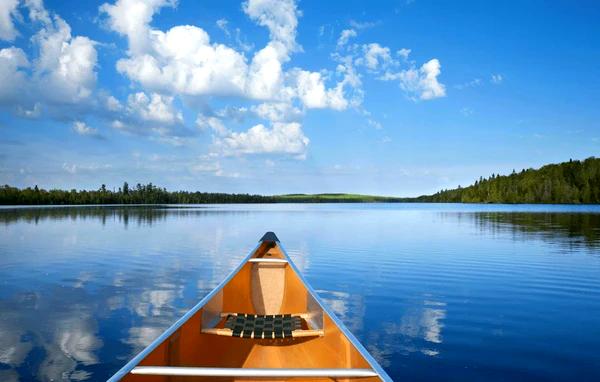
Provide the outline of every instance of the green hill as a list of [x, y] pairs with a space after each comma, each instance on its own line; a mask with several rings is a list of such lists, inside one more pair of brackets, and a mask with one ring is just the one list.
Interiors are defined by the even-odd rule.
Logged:
[[558, 164], [550, 164], [537, 169], [524, 169], [520, 172], [513, 171], [511, 175], [493, 175], [488, 178], [481, 178], [472, 185], [464, 188], [459, 187], [451, 190], [443, 190], [435, 194], [417, 197], [414, 201], [425, 202], [451, 202], [474, 203], [546, 203], [575, 204], [586, 203], [595, 204], [600, 203], [600, 158], [591, 157], [583, 161], [575, 160]]
[[394, 202], [411, 201], [407, 198], [391, 197], [355, 194], [335, 193], [323, 193], [321, 194], [287, 194], [274, 196], [276, 202], [293, 203], [366, 203], [389, 202]]

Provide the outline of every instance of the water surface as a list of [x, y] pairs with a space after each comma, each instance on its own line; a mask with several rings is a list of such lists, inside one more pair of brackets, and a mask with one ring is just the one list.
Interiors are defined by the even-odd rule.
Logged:
[[255, 245], [265, 231], [274, 230], [293, 259], [319, 294], [395, 380], [515, 381], [544, 380], [600, 380], [600, 208], [596, 206], [527, 206], [427, 204], [339, 204], [331, 205], [239, 205], [178, 208], [131, 207], [0, 208], [0, 381], [105, 380], [219, 283]]

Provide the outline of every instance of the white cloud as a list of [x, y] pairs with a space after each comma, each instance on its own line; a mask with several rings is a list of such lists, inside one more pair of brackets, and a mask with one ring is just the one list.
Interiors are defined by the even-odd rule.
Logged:
[[[339, 68], [335, 74], [340, 78], [330, 89], [325, 83], [331, 78], [322, 73], [293, 68], [287, 70], [283, 67], [290, 59], [290, 54], [301, 49], [296, 40], [299, 12], [294, 1], [250, 0], [243, 4], [243, 10], [253, 21], [269, 30], [270, 41], [248, 60], [244, 53], [222, 44], [212, 42], [207, 32], [198, 27], [190, 25], [175, 26], [165, 32], [149, 26], [153, 16], [161, 7], [173, 5], [173, 2], [155, 0], [145, 3], [140, 0], [119, 0], [112, 5], [104, 4], [99, 9], [108, 16], [108, 26], [129, 39], [128, 55], [117, 62], [117, 70], [133, 81], [140, 84], [144, 91], [129, 97], [127, 109], [130, 114], [138, 114], [142, 119], [166, 122], [173, 121], [174, 111], [164, 107], [160, 117], [145, 110], [150, 102], [145, 94], [150, 92], [156, 94], [203, 96], [233, 96], [263, 103], [246, 108], [239, 108], [236, 118], [241, 121], [249, 111], [270, 122], [270, 127], [259, 124], [244, 132], [234, 132], [226, 127], [223, 120], [230, 118], [229, 112], [212, 115], [199, 115], [196, 121], [197, 127], [211, 131], [216, 144], [225, 154], [281, 153], [304, 156], [308, 141], [297, 122], [303, 114], [303, 108], [327, 108], [341, 110], [355, 104], [359, 98], [348, 100], [345, 93], [361, 81], [352, 68]], [[113, 127], [123, 130], [131, 130], [129, 118], [116, 118]], [[216, 22], [229, 38], [233, 36], [224, 18]], [[172, 105], [172, 99], [161, 104]], [[239, 41], [239, 29], [234, 36]]]
[[[248, 63], [244, 54], [222, 44], [211, 43], [209, 36], [202, 28], [189, 25], [176, 26], [165, 32], [150, 28], [149, 24], [153, 14], [161, 7], [172, 3], [164, 1], [154, 1], [142, 5], [140, 0], [119, 0], [113, 5], [105, 4], [99, 8], [109, 16], [109, 25], [116, 31], [128, 37], [129, 43], [129, 57], [118, 61], [117, 69], [132, 80], [140, 83], [144, 88], [154, 91], [168, 92], [185, 95], [196, 95], [239, 96], [250, 99], [267, 100], [280, 99], [293, 93], [283, 87], [284, 78], [282, 64], [289, 60], [289, 52], [298, 49], [295, 40], [298, 14], [295, 3], [291, 1], [280, 2], [260, 0], [253, 0], [244, 4], [244, 11], [259, 24], [267, 27], [270, 31], [271, 41], [254, 55], [253, 59]], [[134, 9], [139, 9], [139, 16], [127, 17]], [[222, 20], [217, 24], [222, 28], [226, 28], [226, 22]]]
[[11, 48], [0, 49], [0, 82], [3, 86], [0, 86], [0, 102], [8, 102], [12, 101], [16, 98], [22, 97], [22, 92], [26, 86], [27, 82], [26, 74], [22, 69], [27, 68], [30, 64], [23, 50], [15, 47], [9, 47]]
[[375, 71], [386, 67], [393, 63], [393, 60], [390, 53], [390, 49], [387, 47], [383, 47], [377, 43], [371, 43], [363, 46], [364, 57], [358, 59], [356, 64], [361, 64], [366, 66], [370, 70]]
[[[417, 88], [418, 89], [420, 98], [426, 100], [445, 96], [445, 86], [438, 82], [437, 78], [441, 73], [441, 65], [438, 59], [432, 59], [420, 67], [420, 76]], [[410, 90], [414, 85], [412, 80], [408, 80], [407, 85]]]
[[118, 61], [117, 69], [131, 79], [138, 82], [144, 87], [151, 90], [161, 90], [190, 95], [242, 95], [245, 84], [245, 74], [247, 66], [244, 56], [232, 49], [220, 44], [211, 45], [208, 34], [200, 28], [186, 25], [174, 27], [165, 33], [157, 30], [152, 31], [151, 52], [140, 55], [136, 55]]
[[[129, 57], [118, 61], [116, 69], [149, 90], [185, 95], [237, 96], [253, 100], [292, 102], [295, 96], [304, 99], [298, 95], [294, 76], [288, 76], [282, 65], [289, 60], [289, 54], [299, 48], [295, 42], [298, 12], [294, 1], [252, 0], [244, 3], [243, 9], [252, 20], [269, 29], [271, 40], [265, 47], [256, 52], [249, 63], [244, 54], [222, 44], [211, 43], [209, 36], [203, 29], [191, 25], [176, 26], [165, 32], [150, 28], [149, 23], [154, 13], [162, 6], [170, 4], [164, 1], [155, 1], [145, 6], [134, 6], [139, 0], [119, 0], [113, 5], [104, 5], [99, 8], [109, 16], [109, 25], [118, 32], [129, 37], [130, 44]], [[138, 7], [143, 10], [142, 16], [127, 19], [123, 15]], [[331, 104], [340, 109], [340, 88], [333, 88], [330, 95], [338, 97]], [[131, 34], [147, 36], [142, 43]], [[218, 26], [227, 27], [222, 19]]]
[[183, 117], [181, 112], [176, 110], [173, 105], [174, 98], [171, 96], [166, 96], [155, 93], [152, 93], [149, 98], [144, 92], [139, 92], [134, 94], [129, 95], [127, 102], [127, 107], [130, 112], [145, 121], [156, 122], [162, 124], [174, 124], [183, 122]]
[[247, 96], [251, 98], [263, 100], [275, 99], [284, 97], [282, 86], [283, 86], [283, 75], [282, 62], [287, 60], [287, 53], [285, 49], [280, 43], [274, 42], [270, 42], [267, 46], [256, 53], [249, 69], [247, 81]]
[[72, 38], [70, 26], [61, 18], [55, 15], [52, 22], [44, 26], [33, 38], [39, 46], [40, 54], [35, 63], [35, 70], [39, 78], [41, 88], [48, 99], [59, 102], [73, 103], [89, 97], [95, 85], [96, 79], [95, 69], [97, 60], [97, 53], [94, 46], [95, 42], [86, 37], [78, 36]]
[[339, 39], [338, 37], [337, 46], [341, 47], [347, 44], [350, 38], [358, 36], [355, 30], [353, 29], [346, 29], [341, 32]]
[[502, 83], [503, 79], [503, 76], [500, 74], [492, 74], [490, 80], [491, 82], [495, 84], [499, 84]]
[[[90, 111], [97, 107], [94, 95], [96, 80], [97, 54], [94, 41], [84, 36], [73, 36], [69, 25], [58, 15], [48, 13], [41, 0], [24, 0], [24, 6], [29, 12], [29, 26], [38, 28], [29, 40], [33, 49], [31, 54], [34, 59], [29, 59], [24, 51], [16, 47], [0, 49], [0, 102], [18, 116], [26, 118], [38, 118], [44, 111], [54, 118], [72, 120], [74, 112]], [[23, 20], [23, 16], [18, 11], [18, 6], [12, 17]], [[9, 5], [6, 1], [0, 4], [0, 13]]]
[[73, 124], [73, 131], [80, 135], [85, 136], [97, 136], [98, 134], [98, 130], [89, 126], [84, 122], [80, 121], [75, 121]]
[[252, 107], [252, 111], [258, 116], [263, 119], [268, 120], [272, 122], [287, 122], [296, 121], [300, 119], [302, 115], [302, 111], [288, 103], [281, 102], [279, 103], [262, 103], [258, 105]]
[[377, 75], [376, 79], [384, 81], [399, 81], [401, 89], [408, 93], [414, 99], [428, 100], [445, 96], [446, 92], [444, 85], [438, 81], [441, 66], [438, 59], [433, 59], [425, 63], [419, 68], [415, 67], [415, 62], [408, 59], [412, 50], [405, 48], [395, 51], [398, 58], [394, 58], [389, 47], [382, 46], [378, 43], [372, 43], [361, 45], [342, 45], [343, 49], [338, 46], [338, 50], [331, 56], [340, 63], [337, 72], [346, 71], [345, 80], [355, 94], [353, 106], [360, 105], [362, 100], [361, 73], [357, 73], [356, 69], [366, 68], [366, 74]]
[[304, 134], [299, 123], [293, 122], [291, 123], [273, 123], [272, 128], [268, 128], [261, 124], [256, 125], [245, 132], [232, 132], [216, 141], [216, 146], [222, 150], [226, 155], [255, 154], [290, 154], [295, 156], [300, 159], [305, 158], [307, 147], [310, 141]]
[[45, 8], [43, 4], [43, 0], [25, 0], [25, 4], [29, 11], [29, 17], [31, 21], [40, 22], [46, 24], [50, 24], [51, 20], [50, 16], [48, 12]]
[[289, 51], [293, 51], [299, 48], [296, 44], [296, 30], [298, 23], [298, 18], [299, 13], [294, 0], [250, 0], [243, 4], [243, 10], [249, 17], [260, 25], [269, 28], [271, 40], [279, 42]]
[[405, 60], [407, 60], [411, 52], [411, 49], [403, 48], [397, 51], [397, 55], [401, 57]]
[[14, 26], [12, 18], [14, 17], [17, 11], [18, 0], [4, 0], [0, 2], [0, 40], [11, 41], [15, 39], [18, 33]]
[[298, 70], [296, 73], [296, 85], [298, 97], [307, 108], [331, 108], [337, 110], [342, 110], [348, 107], [348, 102], [344, 97], [343, 88], [345, 83], [341, 82], [334, 88], [326, 90], [321, 73]]
[[148, 26], [154, 15], [162, 6], [175, 6], [175, 1], [167, 0], [117, 0], [114, 5], [106, 3], [100, 6], [99, 10], [109, 15], [108, 23], [111, 28], [122, 35], [127, 36], [129, 43], [129, 50], [132, 55], [137, 55], [147, 51], [149, 47], [150, 32]]
[[424, 100], [429, 100], [446, 96], [445, 86], [438, 81], [438, 77], [441, 73], [441, 66], [438, 59], [432, 59], [424, 64], [419, 69], [413, 68], [403, 70], [397, 73], [387, 73], [380, 79], [385, 80], [399, 80], [401, 88], [414, 98]]
[[238, 122], [242, 122], [249, 114], [249, 109], [246, 107], [228, 106], [215, 112], [216, 115], [221, 118]]

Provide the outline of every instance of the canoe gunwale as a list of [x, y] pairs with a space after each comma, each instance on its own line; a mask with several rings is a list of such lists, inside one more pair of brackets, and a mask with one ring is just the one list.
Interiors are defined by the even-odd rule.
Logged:
[[119, 381], [128, 374], [148, 355], [160, 345], [174, 333], [193, 316], [209, 302], [216, 294], [220, 292], [229, 281], [237, 274], [260, 247], [264, 243], [260, 241], [244, 258], [236, 268], [232, 270], [228, 276], [216, 287], [181, 317], [143, 350], [133, 358], [110, 378], [106, 382], [115, 382]]
[[179, 376], [199, 376], [222, 377], [240, 377], [263, 378], [279, 378], [314, 377], [337, 378], [355, 378], [374, 377], [379, 375], [374, 370], [370, 369], [336, 368], [299, 368], [295, 369], [291, 368], [222, 368], [200, 367], [172, 367], [138, 366], [132, 370], [131, 374], [146, 375]]

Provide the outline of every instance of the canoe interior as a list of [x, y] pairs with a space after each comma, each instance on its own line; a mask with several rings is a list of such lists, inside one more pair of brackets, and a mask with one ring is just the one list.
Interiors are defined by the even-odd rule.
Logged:
[[[227, 367], [232, 368], [352, 368], [371, 369], [370, 365], [314, 299], [290, 265], [286, 263], [266, 263], [246, 262], [235, 276], [207, 303], [175, 332], [142, 360], [137, 366]], [[259, 314], [308, 314], [307, 322], [311, 329], [323, 329], [323, 336], [277, 339], [250, 339], [202, 333], [203, 328], [222, 328], [225, 320], [219, 316], [224, 312]], [[135, 375], [129, 373], [122, 380], [128, 382], [150, 382], [205, 381], [211, 380], [232, 381], [239, 378], [222, 378]], [[255, 258], [286, 259], [277, 242], [263, 242], [250, 257]], [[336, 380], [345, 381], [380, 381], [376, 376], [357, 379], [306, 379], [301, 380], [326, 381]], [[239, 380], [250, 381], [245, 378]]]

